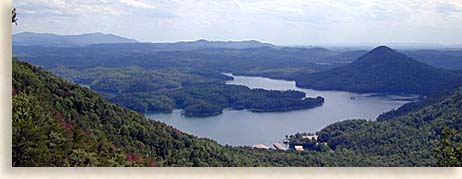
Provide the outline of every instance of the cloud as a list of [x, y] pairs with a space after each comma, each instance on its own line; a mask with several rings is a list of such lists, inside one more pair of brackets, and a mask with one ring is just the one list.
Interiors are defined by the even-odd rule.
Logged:
[[71, 16], [69, 15], [80, 16], [94, 14], [110, 14], [108, 15], [123, 14], [124, 11], [111, 3], [111, 1], [105, 0], [89, 0], [85, 1], [75, 0], [23, 0], [18, 3], [14, 3], [14, 5], [17, 9], [26, 14], [33, 15], [44, 15], [55, 16], [64, 15]]
[[439, 4], [437, 8], [438, 12], [445, 14], [449, 14], [449, 15], [454, 13], [458, 14], [462, 14], [462, 1], [461, 3], [451, 2], [444, 2], [446, 3]]
[[21, 0], [12, 2], [18, 10], [19, 18], [28, 24], [16, 27], [15, 31], [46, 31], [60, 33], [73, 33], [99, 31], [109, 32], [115, 32], [119, 34], [138, 38], [142, 40], [159, 41], [193, 40], [199, 38], [221, 39], [225, 40], [248, 39], [258, 39], [271, 42], [288, 44], [301, 43], [312, 43], [326, 41], [414, 41], [437, 40], [450, 42], [457, 41], [462, 42], [461, 28], [462, 20], [462, 0], [359, 0], [230, 0], [224, 1], [212, 0], [67, 0]]
[[136, 8], [153, 9], [156, 7], [152, 4], [138, 0], [118, 0], [122, 3]]

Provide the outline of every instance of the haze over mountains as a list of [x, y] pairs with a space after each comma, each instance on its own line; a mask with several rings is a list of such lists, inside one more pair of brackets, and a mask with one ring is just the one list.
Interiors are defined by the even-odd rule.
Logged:
[[84, 46], [100, 44], [111, 44], [111, 48], [117, 47], [118, 48], [132, 49], [147, 48], [154, 48], [168, 50], [183, 50], [211, 48], [222, 48], [239, 49], [265, 47], [276, 47], [272, 44], [259, 42], [255, 40], [239, 41], [210, 41], [203, 39], [195, 41], [186, 41], [171, 43], [141, 43], [136, 40], [123, 37], [112, 34], [94, 33], [75, 35], [59, 35], [47, 33], [42, 33], [24, 32], [13, 35], [13, 45], [18, 46], [34, 46], [57, 47], [67, 47]]
[[297, 86], [323, 90], [340, 90], [364, 93], [372, 92], [383, 93], [409, 93], [426, 94], [435, 90], [451, 86], [455, 82], [458, 77], [453, 73], [424, 64], [385, 46], [381, 46], [374, 49], [362, 56], [352, 63], [345, 66], [306, 75], [301, 75], [297, 77]]

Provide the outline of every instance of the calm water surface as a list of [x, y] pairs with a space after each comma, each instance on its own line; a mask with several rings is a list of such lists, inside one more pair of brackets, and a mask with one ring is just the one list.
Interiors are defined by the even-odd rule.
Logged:
[[305, 92], [308, 97], [312, 97], [321, 96], [325, 98], [325, 102], [323, 106], [317, 108], [285, 112], [255, 113], [245, 110], [226, 110], [220, 115], [211, 117], [187, 118], [181, 115], [181, 110], [176, 110], [170, 114], [146, 114], [146, 116], [152, 119], [164, 122], [180, 130], [197, 136], [210, 138], [222, 144], [237, 145], [252, 145], [260, 143], [269, 146], [276, 142], [281, 142], [285, 136], [299, 132], [314, 132], [319, 130], [328, 125], [338, 121], [356, 118], [361, 118], [374, 120], [379, 115], [384, 112], [397, 108], [415, 98], [415, 96], [389, 96], [366, 94], [361, 94], [338, 91], [319, 91], [307, 89], [297, 88], [294, 81], [277, 80], [259, 77], [233, 76], [234, 80], [226, 82], [230, 84], [244, 85], [253, 88], [260, 88], [272, 90], [297, 90]]

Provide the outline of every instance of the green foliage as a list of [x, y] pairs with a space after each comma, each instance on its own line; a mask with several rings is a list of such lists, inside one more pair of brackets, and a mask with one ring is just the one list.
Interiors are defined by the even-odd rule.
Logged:
[[445, 126], [443, 126], [440, 140], [439, 145], [436, 151], [436, 157], [438, 160], [437, 162], [438, 166], [445, 167], [461, 167], [462, 165], [462, 134], [458, 131], [454, 129], [449, 129]]
[[[120, 156], [121, 152], [110, 150], [101, 150], [101, 145], [109, 145], [108, 143], [104, 143], [102, 139], [96, 141], [96, 136], [89, 134], [92, 131], [76, 122], [83, 122], [85, 121], [76, 121], [83, 118], [77, 110], [95, 110], [84, 108], [92, 105], [83, 104], [79, 101], [75, 101], [65, 100], [53, 93], [58, 92], [60, 87], [67, 89], [74, 88], [72, 91], [59, 91], [73, 99], [78, 96], [70, 96], [76, 91], [75, 86], [69, 86], [69, 84], [53, 76], [49, 72], [44, 72], [36, 68], [29, 65], [23, 64], [14, 59], [13, 62], [13, 83], [15, 93], [13, 99], [13, 166], [107, 166], [126, 165], [125, 160], [121, 160]], [[70, 109], [68, 105], [75, 104], [75, 109]]]
[[59, 158], [64, 158], [65, 154], [60, 151], [67, 149], [69, 145], [68, 139], [65, 137], [64, 130], [59, 125], [57, 121], [53, 119], [53, 115], [43, 106], [39, 102], [37, 98], [21, 92], [13, 97], [13, 166], [46, 166], [48, 162], [52, 161], [59, 165], [63, 165], [64, 161], [55, 160]]

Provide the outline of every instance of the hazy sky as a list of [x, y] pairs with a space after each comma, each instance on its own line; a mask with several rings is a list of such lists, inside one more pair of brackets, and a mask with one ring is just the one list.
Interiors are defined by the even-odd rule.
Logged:
[[462, 43], [462, 0], [305, 0], [164, 0], [14, 0], [12, 5], [18, 9], [19, 26], [13, 27], [14, 33], [26, 31], [39, 32], [47, 32], [61, 34], [77, 34], [93, 32], [111, 33], [144, 41], [158, 42], [163, 41], [197, 40], [202, 38], [210, 40], [246, 40], [253, 39], [283, 45], [312, 45], [330, 43], [388, 43], [392, 42], [439, 43], [445, 44]]

